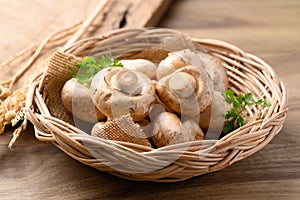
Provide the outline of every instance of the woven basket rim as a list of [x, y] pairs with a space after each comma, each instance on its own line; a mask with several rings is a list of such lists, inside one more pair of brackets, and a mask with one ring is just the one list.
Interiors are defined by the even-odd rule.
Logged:
[[[126, 142], [111, 141], [86, 135], [74, 134], [83, 132], [75, 127], [61, 120], [51, 116], [43, 97], [43, 81], [45, 78], [45, 73], [38, 75], [30, 84], [29, 90], [26, 102], [27, 114], [28, 119], [33, 123], [35, 130], [35, 135], [38, 140], [53, 142], [56, 146], [75, 159], [85, 164], [120, 177], [133, 180], [145, 180], [167, 182], [179, 181], [203, 174], [219, 170], [251, 155], [267, 145], [281, 129], [284, 123], [287, 112], [287, 93], [283, 82], [278, 81], [277, 75], [271, 66], [257, 56], [250, 54], [231, 44], [226, 42], [214, 39], [204, 39], [192, 38], [192, 41], [202, 47], [210, 54], [224, 61], [231, 83], [236, 87], [236, 84], [241, 82], [242, 73], [247, 74], [251, 85], [256, 83], [260, 86], [256, 90], [262, 89], [261, 94], [270, 98], [272, 106], [266, 109], [265, 108], [264, 119], [256, 120], [230, 133], [219, 140], [204, 140], [172, 145], [156, 149]], [[136, 29], [122, 29], [110, 32], [102, 36], [87, 38], [61, 50], [63, 52], [73, 55], [84, 50], [100, 41], [113, 41], [119, 37], [125, 37], [137, 34], [144, 34], [148, 35], [169, 32], [179, 32], [174, 30], [163, 29], [134, 28]], [[162, 166], [167, 157], [174, 154], [178, 156], [175, 162], [163, 167], [159, 170], [154, 170], [148, 173], [136, 173], [120, 170], [113, 168], [113, 160], [118, 159], [122, 160], [121, 164], [124, 162], [136, 164], [135, 160], [144, 160], [148, 166], [151, 161]], [[82, 143], [88, 143], [98, 146], [106, 151], [111, 150], [113, 159], [109, 161], [109, 157], [104, 155], [103, 160], [94, 158]], [[201, 159], [199, 159], [199, 154], [209, 152]], [[141, 167], [148, 167], [141, 163]], [[237, 92], [240, 88], [234, 88]], [[259, 72], [256, 76], [252, 74]]]

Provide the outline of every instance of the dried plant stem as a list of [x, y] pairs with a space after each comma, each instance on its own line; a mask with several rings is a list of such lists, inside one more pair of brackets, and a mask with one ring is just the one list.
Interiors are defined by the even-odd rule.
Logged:
[[99, 14], [101, 12], [102, 12], [105, 7], [111, 0], [101, 0], [96, 7], [90, 16], [83, 22], [81, 26], [78, 30], [68, 41], [65, 45], [65, 47], [67, 47], [77, 41], [90, 26], [95, 19]]
[[34, 52], [33, 55], [28, 58], [28, 60], [21, 68], [16, 74], [9, 79], [0, 83], [0, 85], [8, 85], [9, 83], [9, 90], [12, 90], [12, 88], [16, 81], [28, 70], [39, 57], [45, 49], [46, 45], [52, 44], [60, 40], [67, 39], [65, 38], [72, 34], [78, 29], [78, 27], [81, 23], [82, 22], [77, 22], [71, 26], [66, 28], [61, 29], [49, 35], [38, 45], [33, 45], [23, 50], [15, 56], [7, 61], [1, 64], [1, 66], [9, 64], [18, 58], [20, 59], [24, 59], [25, 55], [29, 52]]
[[[41, 42], [32, 45], [24, 49], [23, 49], [15, 55], [4, 61], [0, 64], [0, 71], [5, 65], [6, 67], [21, 60], [26, 59], [26, 55], [28, 54], [30, 55], [37, 50], [38, 47], [40, 46]], [[57, 35], [50, 40], [48, 44], [51, 45], [52, 43], [59, 42], [63, 42], [59, 40], [66, 39], [67, 36], [74, 33], [78, 28], [78, 26], [83, 22], [78, 22], [69, 27], [58, 30], [60, 31], [56, 31], [57, 33]]]
[[12, 56], [0, 64], [0, 70], [5, 66], [9, 66], [10, 64], [14, 62], [20, 58], [23, 58], [26, 54], [30, 54], [35, 51], [36, 47], [37, 49], [38, 44], [32, 44], [32, 45], [28, 47], [23, 49], [19, 52], [16, 55]]
[[[14, 64], [19, 63], [27, 59], [27, 61], [20, 69], [16, 74], [9, 79], [0, 83], [0, 97], [4, 99], [8, 97], [12, 94], [12, 89], [14, 85], [22, 76], [34, 63], [45, 51], [51, 49], [51, 45], [56, 45], [59, 43], [65, 42], [68, 37], [74, 33], [82, 22], [77, 22], [71, 26], [66, 28], [61, 29], [47, 36], [41, 43], [32, 45], [24, 49], [14, 56], [1, 64], [0, 69], [1, 70], [3, 66], [8, 66]], [[10, 141], [8, 146], [11, 150], [13, 145], [14, 144], [22, 132], [26, 129], [27, 125], [27, 119], [25, 115], [22, 123], [19, 127], [14, 130], [12, 139]], [[11, 108], [19, 114], [24, 113], [24, 108], [19, 109], [18, 105], [15, 105], [15, 108]], [[11, 124], [11, 122], [7, 122], [7, 125]], [[7, 96], [6, 94], [8, 90], [9, 94]], [[0, 104], [2, 106], [2, 101], [1, 99]], [[9, 86], [8, 87], [3, 86]], [[24, 100], [25, 103], [25, 97]]]

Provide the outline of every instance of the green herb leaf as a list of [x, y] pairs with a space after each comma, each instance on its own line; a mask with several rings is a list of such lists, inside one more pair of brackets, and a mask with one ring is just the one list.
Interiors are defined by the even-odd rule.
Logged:
[[242, 102], [245, 101], [245, 98], [242, 94], [238, 94], [236, 98], [239, 104], [240, 104], [244, 103]]
[[253, 96], [250, 92], [244, 95], [242, 94], [238, 94], [235, 98], [233, 90], [227, 90], [222, 93], [222, 95], [227, 103], [232, 104], [233, 108], [232, 108], [226, 112], [225, 116], [225, 120], [223, 128], [223, 133], [227, 134], [236, 129], [244, 125], [245, 123], [243, 118], [241, 114], [245, 109], [247, 105], [261, 105], [265, 107], [267, 107], [271, 106], [271, 104], [261, 99], [257, 101], [253, 101]]
[[226, 91], [222, 93], [222, 95], [225, 99], [227, 103], [232, 103], [234, 100], [234, 92], [231, 90], [226, 90]]
[[237, 123], [238, 127], [240, 127], [244, 125], [244, 120], [242, 116], [240, 115], [238, 115], [237, 118]]
[[232, 110], [227, 111], [227, 113], [225, 115], [225, 119], [230, 119], [231, 117], [235, 117], [237, 115], [236, 110], [235, 108], [230, 109]]
[[235, 129], [234, 125], [235, 121], [236, 118], [233, 118], [233, 120], [226, 120], [224, 123], [223, 130], [222, 131], [226, 134], [231, 132]]
[[270, 107], [271, 105], [271, 104], [265, 101], [263, 103], [264, 108], [265, 107]]
[[73, 73], [73, 78], [77, 78], [79, 83], [89, 85], [91, 82], [94, 76], [101, 70], [108, 67], [123, 67], [123, 65], [119, 60], [111, 58], [105, 55], [104, 55], [99, 59], [91, 56], [87, 56], [82, 58], [82, 62], [75, 64], [78, 69], [78, 71], [70, 67], [69, 68]]
[[247, 104], [253, 99], [253, 95], [251, 93], [247, 93], [245, 96], [245, 103]]

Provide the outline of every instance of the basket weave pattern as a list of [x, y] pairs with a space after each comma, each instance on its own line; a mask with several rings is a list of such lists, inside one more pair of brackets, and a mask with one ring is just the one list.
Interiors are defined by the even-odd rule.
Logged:
[[[252, 93], [255, 100], [262, 98], [271, 103], [272, 107], [261, 108], [254, 105], [247, 109], [248, 118], [254, 118], [244, 126], [232, 132], [219, 140], [208, 140], [196, 141], [168, 146], [156, 149], [132, 143], [107, 140], [91, 136], [78, 129], [68, 121], [69, 117], [52, 111], [54, 104], [58, 104], [59, 108], [63, 110], [56, 92], [51, 91], [52, 85], [56, 83], [55, 87], [58, 91], [71, 75], [69, 71], [59, 72], [65, 74], [64, 79], [57, 82], [50, 78], [51, 71], [39, 76], [31, 83], [29, 94], [26, 102], [28, 119], [34, 124], [36, 139], [52, 142], [63, 151], [75, 159], [98, 170], [105, 171], [120, 177], [133, 180], [145, 180], [165, 182], [171, 182], [184, 180], [188, 178], [219, 170], [249, 156], [258, 151], [268, 144], [281, 129], [285, 121], [287, 110], [287, 93], [283, 83], [279, 82], [273, 69], [261, 59], [230, 44], [221, 41], [209, 39], [191, 39], [197, 50], [203, 50], [215, 57], [221, 59], [229, 77], [230, 87], [235, 93]], [[156, 43], [158, 38], [174, 34], [173, 30], [159, 29], [150, 30], [141, 28], [142, 29], [125, 29], [112, 32], [100, 37], [89, 38], [78, 42], [54, 55], [50, 61], [50, 66], [54, 59], [69, 60], [68, 65], [73, 65], [78, 58], [92, 53], [98, 56], [104, 54], [111, 56], [117, 56], [137, 46], [121, 45], [123, 41], [129, 38], [136, 40], [139, 48], [148, 47], [149, 43]], [[144, 45], [141, 41], [145, 41]], [[95, 150], [91, 152], [91, 148]]]

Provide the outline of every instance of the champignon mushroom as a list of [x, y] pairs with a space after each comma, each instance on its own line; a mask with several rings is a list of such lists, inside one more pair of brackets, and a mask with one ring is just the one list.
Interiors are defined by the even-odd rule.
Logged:
[[155, 87], [155, 81], [152, 81], [144, 74], [127, 69], [123, 68], [107, 68], [99, 72], [96, 75], [93, 79], [91, 86], [93, 93], [93, 100], [98, 109], [111, 120], [115, 118], [129, 113], [134, 121], [140, 121], [144, 119], [148, 114], [151, 105], [155, 103], [156, 98]]
[[61, 93], [61, 97], [64, 107], [77, 118], [87, 122], [92, 122], [90, 123], [96, 122], [99, 120], [103, 120], [105, 117], [95, 106], [91, 98], [92, 94], [90, 90], [82, 84], [78, 83], [78, 79], [74, 78], [68, 80], [63, 87]]
[[221, 61], [215, 57], [212, 56], [206, 53], [200, 52], [198, 52], [199, 57], [200, 57], [203, 64], [203, 65], [213, 81], [214, 91], [218, 91], [221, 92], [226, 90], [229, 86], [228, 76], [226, 70], [223, 66]]
[[195, 53], [188, 49], [180, 51], [174, 52], [168, 54], [169, 56], [162, 60], [158, 66], [157, 73], [157, 79], [159, 80], [165, 76], [166, 76], [185, 66], [190, 64], [198, 67], [198, 69], [202, 70], [204, 69], [208, 74], [212, 80], [213, 85], [213, 89], [217, 91], [223, 91], [228, 88], [229, 84], [228, 80], [228, 76], [226, 70], [223, 66], [221, 61], [215, 57], [214, 57], [207, 53], [198, 51], [200, 52]]
[[201, 129], [197, 123], [190, 119], [183, 121], [180, 120], [178, 116], [173, 113], [167, 112], [163, 112], [156, 117], [151, 127], [152, 140], [154, 144], [158, 147], [162, 147], [168, 145], [181, 143], [188, 142], [196, 140], [201, 140], [205, 137]]
[[179, 54], [175, 53], [169, 53], [167, 57], [159, 63], [159, 64], [157, 68], [157, 75], [156, 73], [157, 80], [159, 80], [164, 77], [172, 73], [178, 69], [179, 69], [187, 65], [187, 64]]
[[148, 60], [144, 59], [133, 59], [131, 60], [120, 60], [120, 61], [123, 65], [124, 68], [129, 69], [133, 71], [139, 72], [144, 74], [151, 79], [154, 80], [156, 79], [156, 74], [157, 68], [155, 64]]
[[164, 59], [167, 57], [169, 52], [160, 48], [151, 47], [149, 48], [145, 48], [137, 50], [131, 50], [123, 54], [118, 57], [119, 60], [134, 59], [145, 59], [150, 61], [156, 64], [157, 65]]
[[179, 69], [172, 73], [160, 79], [156, 85], [156, 89], [158, 97], [163, 104], [168, 108], [179, 114], [191, 116], [199, 115], [199, 113], [203, 111], [210, 105], [211, 101], [211, 94], [212, 90], [211, 81], [208, 75], [203, 72], [199, 70], [195, 67], [191, 65], [189, 65]]

